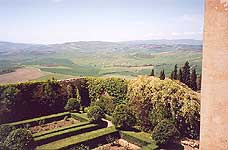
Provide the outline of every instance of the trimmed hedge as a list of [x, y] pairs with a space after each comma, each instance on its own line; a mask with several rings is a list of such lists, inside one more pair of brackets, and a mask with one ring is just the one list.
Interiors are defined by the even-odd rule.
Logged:
[[143, 146], [142, 149], [143, 150], [157, 150], [158, 148], [158, 146], [154, 144], [148, 144], [147, 146]]
[[87, 113], [80, 113], [82, 114], [78, 113], [71, 113], [71, 117], [75, 119], [80, 121], [81, 122], [89, 121], [89, 118], [87, 117]]
[[0, 85], [0, 119], [0, 124], [22, 120], [33, 118], [41, 116], [48, 115], [56, 113], [64, 112], [64, 107], [69, 96], [70, 95], [75, 95], [68, 91], [69, 89], [69, 85], [73, 89], [78, 89], [81, 97], [81, 105], [84, 107], [88, 106], [90, 102], [89, 99], [88, 90], [86, 84], [85, 78], [80, 78], [76, 79], [59, 81], [53, 80], [37, 82], [28, 82], [13, 84], [8, 84]]
[[28, 126], [26, 125], [32, 126], [39, 125], [39, 121], [44, 121], [45, 123], [49, 123], [54, 121], [63, 119], [66, 116], [70, 116], [70, 113], [68, 112], [62, 112], [64, 113], [60, 113], [46, 116], [36, 118], [32, 119], [25, 120], [11, 123], [8, 123], [8, 125], [14, 126], [18, 128], [22, 128]]
[[[121, 138], [122, 138], [130, 142], [131, 143], [132, 143], [141, 147], [147, 147], [149, 145], [150, 145], [149, 147], [154, 147], [154, 149], [158, 148], [158, 147], [155, 142], [155, 141], [152, 140], [150, 134], [148, 133], [141, 132], [125, 131], [120, 131]], [[151, 150], [153, 150], [152, 148]]]
[[37, 147], [37, 150], [52, 149], [57, 149], [55, 150], [64, 149], [69, 149], [76, 146], [80, 146], [82, 144], [90, 147], [90, 149], [93, 148], [97, 147], [98, 144], [103, 144], [107, 143], [106, 137], [111, 135], [111, 136], [119, 138], [119, 133], [114, 127], [111, 127], [107, 128], [101, 129], [94, 131], [93, 131], [78, 135], [67, 138], [50, 143]]
[[65, 130], [70, 129], [77, 127], [85, 126], [86, 125], [90, 124], [90, 122], [82, 122], [68, 126], [55, 129], [46, 131], [33, 134], [34, 139], [35, 138], [40, 137], [45, 135], [54, 133]]
[[96, 130], [100, 128], [98, 125], [94, 124], [90, 124], [82, 126], [81, 126], [74, 128], [72, 128], [64, 130], [57, 132], [53, 132], [55, 133], [48, 134], [34, 138], [34, 139], [36, 143], [36, 145], [41, 145], [45, 144], [58, 140], [69, 137], [70, 136], [76, 135], [91, 131]]

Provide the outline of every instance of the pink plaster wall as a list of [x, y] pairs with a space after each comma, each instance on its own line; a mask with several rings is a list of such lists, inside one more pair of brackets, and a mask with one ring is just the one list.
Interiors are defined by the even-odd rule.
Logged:
[[228, 0], [206, 0], [204, 35], [203, 63], [202, 91], [201, 106], [201, 123], [200, 150], [228, 150]]

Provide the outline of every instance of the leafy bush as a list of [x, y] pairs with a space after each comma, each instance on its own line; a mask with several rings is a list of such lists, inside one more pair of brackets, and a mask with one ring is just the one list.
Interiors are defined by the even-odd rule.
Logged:
[[172, 117], [171, 110], [169, 110], [169, 107], [164, 107], [163, 103], [159, 102], [161, 101], [157, 101], [153, 103], [152, 109], [150, 113], [149, 120], [150, 118], [150, 122], [152, 126], [153, 127], [154, 127], [160, 122], [165, 119], [170, 119], [171, 121]]
[[15, 130], [15, 127], [14, 126], [6, 125], [0, 125], [0, 146], [3, 146], [3, 144], [6, 138], [9, 134], [11, 131]]
[[103, 94], [99, 99], [96, 100], [96, 101], [92, 103], [92, 105], [96, 105], [102, 108], [106, 114], [110, 115], [114, 112], [116, 105], [113, 100], [113, 97], [109, 96], [108, 93]]
[[120, 103], [125, 102], [127, 98], [126, 93], [127, 95], [127, 89], [128, 83], [125, 79], [117, 78], [86, 78], [88, 87], [89, 94], [89, 98], [90, 98], [92, 102], [94, 102], [98, 99], [106, 92], [112, 97], [113, 97], [113, 101], [116, 103]]
[[168, 79], [164, 80], [160, 80], [159, 78], [143, 76], [129, 82], [128, 91], [129, 106], [133, 111], [137, 119], [137, 124], [142, 130], [147, 131], [152, 131], [154, 126], [159, 122], [164, 119], [168, 119], [174, 121], [174, 123], [180, 132], [183, 133], [182, 136], [193, 137], [197, 138], [199, 136], [200, 116], [200, 95], [189, 88], [185, 85], [177, 81], [173, 81]]
[[155, 128], [153, 130], [152, 135], [152, 139], [156, 141], [156, 144], [161, 145], [165, 145], [174, 143], [178, 140], [179, 140], [180, 133], [179, 132], [176, 128], [174, 124], [170, 121], [166, 119], [157, 124]]
[[[0, 90], [0, 107], [1, 105], [0, 110], [0, 116], [1, 120], [9, 120], [11, 118], [12, 118], [13, 109], [15, 105], [16, 101], [15, 100], [20, 91], [19, 89], [13, 86], [8, 86], [10, 87], [5, 86], [7, 87], [1, 87]], [[1, 121], [0, 122], [1, 124]]]
[[75, 98], [71, 98], [69, 99], [68, 99], [67, 103], [64, 108], [66, 111], [74, 112], [73, 111], [79, 112], [80, 110], [80, 101], [79, 101]]
[[98, 106], [92, 106], [88, 108], [88, 110], [87, 115], [91, 122], [97, 122], [101, 121], [101, 119], [105, 117], [105, 114], [103, 110]]
[[28, 130], [20, 128], [18, 129], [17, 129], [11, 132], [10, 133], [7, 137], [5, 141], [4, 140], [4, 145], [7, 149], [20, 150], [29, 150], [34, 149], [34, 141], [32, 135], [32, 133]]
[[118, 127], [125, 129], [129, 129], [132, 128], [135, 124], [136, 123], [136, 119], [131, 111], [127, 105], [121, 104], [117, 106], [112, 116], [113, 118], [113, 122], [117, 128]]

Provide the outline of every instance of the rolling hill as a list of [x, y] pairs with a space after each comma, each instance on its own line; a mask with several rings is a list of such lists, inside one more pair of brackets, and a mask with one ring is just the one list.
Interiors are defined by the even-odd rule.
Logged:
[[202, 46], [202, 41], [183, 39], [181, 40], [155, 40], [137, 41], [115, 42], [91, 41], [70, 42], [59, 44], [50, 44], [46, 45], [42, 44], [27, 44], [4, 42], [0, 42], [0, 73], [10, 69], [14, 70], [19, 67], [32, 67], [37, 68], [44, 72], [49, 73], [48, 75], [42, 77], [41, 79], [49, 78], [56, 75], [63, 75], [62, 78], [66, 78], [66, 76], [109, 76], [134, 77], [138, 75], [149, 74], [152, 68], [154, 68], [157, 75], [163, 67], [168, 76], [176, 63], [180, 66], [187, 60], [189, 61], [191, 65], [196, 67], [197, 71], [201, 72]]

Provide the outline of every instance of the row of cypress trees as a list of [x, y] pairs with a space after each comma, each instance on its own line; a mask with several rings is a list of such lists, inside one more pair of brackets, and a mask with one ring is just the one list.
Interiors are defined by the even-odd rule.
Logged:
[[[178, 71], [178, 69], [177, 63], [174, 68], [174, 69], [171, 73], [170, 79], [171, 78], [173, 80], [178, 80], [183, 83], [185, 84], [193, 90], [195, 91], [199, 91], [201, 88], [201, 74], [197, 76], [197, 75], [196, 71], [194, 67], [191, 70], [191, 68], [188, 61], [186, 61], [183, 67], [180, 67]], [[166, 76], [165, 77], [165, 72], [163, 68], [160, 72], [160, 74], [159, 78], [162, 80], [164, 80]], [[154, 69], [152, 69], [150, 76], [154, 76]]]

